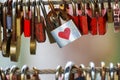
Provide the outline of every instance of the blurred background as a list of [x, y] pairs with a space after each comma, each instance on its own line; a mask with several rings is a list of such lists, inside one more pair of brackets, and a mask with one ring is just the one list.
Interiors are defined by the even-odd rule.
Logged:
[[[63, 66], [64, 69], [64, 67], [68, 61], [72, 61], [76, 64], [78, 65], [80, 64], [84, 64], [85, 66], [89, 66], [89, 62], [91, 62], [91, 61], [95, 63], [95, 66], [100, 66], [100, 62], [103, 61], [106, 63], [106, 66], [109, 66], [109, 63], [112, 62], [113, 62], [115, 66], [120, 60], [120, 34], [119, 32], [117, 33], [114, 32], [114, 27], [112, 23], [111, 24], [107, 24], [107, 32], [106, 34], [102, 36], [98, 35], [94, 36], [90, 35], [85, 35], [68, 45], [60, 49], [56, 43], [52, 44], [49, 43], [49, 41], [48, 36], [45, 43], [37, 43], [37, 46], [36, 55], [30, 55], [29, 47], [30, 45], [30, 38], [25, 38], [23, 34], [22, 37], [21, 51], [20, 56], [18, 62], [11, 62], [9, 58], [4, 58], [1, 53], [0, 56], [0, 67], [11, 67], [12, 65], [16, 65], [20, 67], [20, 68], [25, 64], [29, 66], [30, 68], [34, 66], [40, 69], [54, 69], [59, 65]], [[49, 80], [53, 80], [54, 79], [54, 75], [44, 75], [40, 77], [42, 78], [40, 79], [45, 80], [49, 77]], [[4, 0], [0, 0], [1, 2]]]

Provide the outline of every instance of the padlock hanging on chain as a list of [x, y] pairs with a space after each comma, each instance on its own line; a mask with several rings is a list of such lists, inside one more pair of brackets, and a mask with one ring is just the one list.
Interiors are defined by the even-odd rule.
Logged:
[[[48, 22], [52, 25], [51, 32], [51, 33], [56, 41], [60, 48], [72, 42], [80, 37], [81, 35], [79, 32], [79, 31], [72, 20], [70, 18], [67, 14], [67, 13], [60, 9], [55, 9], [54, 6], [51, 1], [49, 1], [49, 5], [50, 5], [52, 9], [50, 10], [54, 10], [48, 13], [47, 18]], [[61, 22], [60, 18], [64, 20], [65, 23], [63, 25]]]
[[115, 0], [114, 7], [113, 5], [114, 13], [113, 11], [114, 17], [114, 26], [115, 32], [119, 32], [120, 30], [120, 15], [119, 2], [118, 0]]
[[28, 0], [26, 0], [26, 6], [22, 6], [24, 7], [24, 36], [26, 37], [30, 37], [31, 35], [31, 28], [30, 21], [31, 23], [30, 15], [31, 17], [30, 6], [30, 1]]
[[35, 0], [32, 0], [31, 3], [32, 3], [30, 7], [31, 13], [31, 32], [30, 45], [30, 53], [31, 55], [35, 55], [36, 53], [36, 47], [37, 45], [35, 35]]
[[76, 9], [77, 11], [76, 4], [74, 1], [75, 0], [71, 0], [71, 2], [73, 14], [71, 15], [72, 17], [73, 22], [74, 22], [78, 29], [79, 29], [79, 21], [77, 13]]
[[112, 4], [111, 0], [108, 0], [108, 4], [107, 13], [107, 21], [108, 23], [112, 23], [114, 21], [113, 18], [113, 9], [111, 5], [112, 5]]
[[20, 6], [21, 0], [18, 0], [18, 2], [16, 12], [17, 13], [16, 17], [17, 15], [16, 20], [17, 33], [17, 35], [16, 33], [17, 37], [20, 37], [22, 33], [22, 27], [21, 23], [22, 21], [22, 17], [21, 12], [22, 14], [21, 8], [21, 4]]
[[[88, 21], [89, 21], [88, 25], [89, 23], [89, 29], [91, 34], [93, 35], [97, 35], [97, 19], [96, 14], [98, 11], [98, 7], [97, 2], [96, 2], [92, 0], [91, 1], [91, 11], [90, 12], [92, 13], [88, 13], [89, 17]], [[89, 15], [90, 14], [92, 15]]]
[[86, 35], [88, 34], [88, 18], [87, 17], [85, 7], [86, 9], [85, 5], [85, 1], [80, 1], [78, 5], [78, 10], [81, 5], [81, 14], [77, 17], [79, 17], [79, 26], [80, 28], [79, 27], [81, 34]]
[[40, 4], [39, 0], [37, 0], [36, 3], [36, 10], [37, 16], [35, 18], [35, 32], [36, 40], [39, 42], [45, 42], [46, 38], [45, 30], [45, 26], [44, 19], [41, 15], [40, 9], [40, 5], [38, 4]]
[[99, 0], [98, 4], [99, 8], [98, 22], [98, 31], [99, 35], [104, 35], [106, 32], [106, 15], [105, 17], [106, 13], [106, 9], [104, 7], [103, 1], [101, 0]]

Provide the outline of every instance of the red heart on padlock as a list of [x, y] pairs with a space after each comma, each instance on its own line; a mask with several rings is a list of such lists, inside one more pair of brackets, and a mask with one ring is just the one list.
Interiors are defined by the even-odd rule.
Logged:
[[65, 30], [61, 32], [58, 33], [58, 36], [64, 39], [65, 39], [69, 40], [70, 34], [70, 29], [69, 28], [65, 28]]

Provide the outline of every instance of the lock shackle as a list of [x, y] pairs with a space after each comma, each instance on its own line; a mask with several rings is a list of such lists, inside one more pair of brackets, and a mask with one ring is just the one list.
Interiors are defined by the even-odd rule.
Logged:
[[41, 16], [40, 9], [40, 1], [38, 0], [36, 0], [36, 7], [37, 11], [36, 9], [37, 13], [38, 22], [41, 22], [41, 19], [40, 14]]
[[71, 2], [73, 10], [73, 16], [76, 16], [77, 15], [76, 8], [76, 2], [75, 4], [74, 0], [71, 0]]
[[99, 10], [99, 15], [102, 16], [102, 0], [98, 0], [98, 4]]
[[[29, 19], [29, 15], [30, 7], [30, 0], [26, 0], [25, 5], [25, 15], [26, 13], [25, 17], [28, 19]], [[25, 0], [23, 0], [23, 1], [24, 1]]]
[[106, 74], [107, 67], [106, 69], [105, 64], [104, 62], [101, 62], [101, 66], [102, 68], [100, 73], [102, 80], [105, 80]]
[[90, 9], [90, 0], [86, 0], [86, 9]]
[[82, 15], [85, 15], [85, 0], [81, 0], [80, 3], [81, 5]]
[[62, 10], [66, 11], [66, 9], [69, 9], [69, 4], [66, 4], [68, 3], [64, 0], [62, 0], [64, 5], [64, 9]]
[[92, 12], [92, 16], [95, 17], [97, 12], [99, 12], [98, 5], [98, 0], [91, 0], [91, 4]]
[[108, 8], [111, 9], [112, 8], [111, 5], [111, 0], [108, 0]]
[[94, 0], [90, 0], [91, 4], [92, 14], [93, 17], [95, 17], [95, 1]]
[[54, 16], [55, 16], [56, 18], [57, 14], [55, 10], [54, 5], [52, 2], [53, 1], [48, 0], [49, 5]]

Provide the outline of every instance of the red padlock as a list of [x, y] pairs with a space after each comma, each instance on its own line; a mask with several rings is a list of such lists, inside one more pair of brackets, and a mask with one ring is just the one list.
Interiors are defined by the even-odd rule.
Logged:
[[30, 37], [31, 33], [30, 32], [30, 27], [31, 29], [30, 24], [30, 20], [28, 19], [24, 19], [24, 36], [26, 37]]
[[99, 17], [98, 20], [98, 27], [99, 35], [104, 35], [106, 32], [106, 21], [104, 17]]
[[92, 16], [90, 16], [90, 31], [92, 35], [97, 35], [97, 23], [96, 12], [96, 8], [97, 10], [96, 5], [98, 3], [92, 2], [91, 1], [91, 5], [92, 7], [90, 13], [91, 11]]
[[90, 31], [92, 35], [97, 35], [97, 18], [96, 17], [92, 17], [91, 19], [90, 26]]
[[106, 18], [103, 16], [105, 16], [103, 12], [105, 11], [103, 2], [99, 2], [99, 11], [98, 24], [98, 29], [99, 35], [104, 35], [106, 32]]
[[79, 21], [76, 10], [76, 4], [72, 1], [74, 0], [71, 0], [72, 4], [73, 12], [72, 19], [75, 24], [78, 28], [79, 30]]
[[[30, 17], [31, 13], [29, 7], [31, 6], [28, 5], [23, 7], [25, 8], [24, 12], [24, 36], [26, 37], [30, 37], [31, 35], [31, 24], [30, 26], [31, 22]], [[29, 0], [26, 2], [29, 3]]]
[[[82, 1], [81, 3], [81, 9], [82, 14], [80, 15], [79, 16], [79, 25], [81, 33], [84, 35], [88, 34], [88, 21], [87, 16], [85, 10], [85, 5]], [[78, 9], [80, 5], [80, 4], [78, 4]]]
[[35, 32], [36, 40], [39, 42], [45, 42], [46, 38], [45, 31], [45, 26], [43, 17], [40, 15], [40, 10], [39, 1], [36, 1], [36, 5], [37, 3], [36, 7], [37, 11], [36, 9], [37, 13], [37, 14], [35, 22]]

